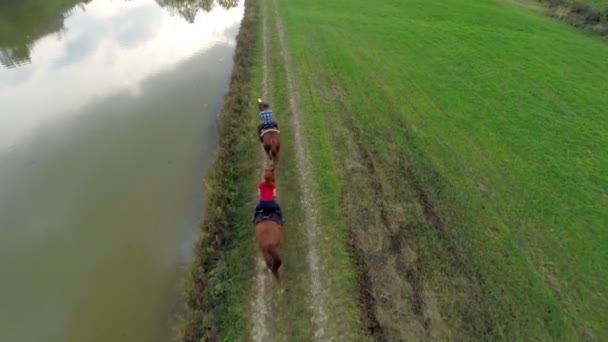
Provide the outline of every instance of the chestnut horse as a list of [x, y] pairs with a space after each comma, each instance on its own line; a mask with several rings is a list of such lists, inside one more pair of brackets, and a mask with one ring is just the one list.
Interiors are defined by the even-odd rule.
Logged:
[[256, 224], [256, 242], [269, 270], [270, 270], [280, 284], [279, 268], [282, 264], [281, 256], [278, 253], [278, 249], [282, 243], [282, 237], [281, 226], [273, 220], [269, 219], [264, 219]]
[[[279, 137], [279, 130], [275, 128], [266, 128], [261, 130], [261, 137], [264, 149], [269, 159], [272, 163], [273, 170], [277, 166], [279, 159], [280, 142]], [[263, 111], [265, 106], [269, 105], [260, 99], [258, 99], [258, 107], [260, 111]]]
[[[254, 219], [256, 234], [256, 240], [258, 248], [263, 256], [268, 268], [273, 274], [280, 284], [279, 269], [282, 263], [281, 257], [278, 253], [278, 249], [282, 243], [282, 229], [281, 225], [283, 221], [281, 211], [279, 205], [273, 201], [275, 204], [268, 207], [269, 204], [262, 205], [261, 201], [256, 208], [256, 212]], [[264, 182], [267, 184], [274, 183], [274, 169], [266, 169], [264, 172]]]

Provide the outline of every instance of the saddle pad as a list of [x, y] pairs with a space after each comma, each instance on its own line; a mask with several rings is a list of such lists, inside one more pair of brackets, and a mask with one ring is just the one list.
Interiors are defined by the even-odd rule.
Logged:
[[269, 128], [269, 129], [262, 130], [262, 131], [260, 135], [262, 137], [263, 137], [265, 133], [272, 132], [276, 132], [280, 134], [280, 131], [277, 129], [273, 128]]

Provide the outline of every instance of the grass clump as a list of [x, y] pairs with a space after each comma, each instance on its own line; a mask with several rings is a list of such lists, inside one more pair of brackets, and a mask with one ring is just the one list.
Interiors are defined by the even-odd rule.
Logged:
[[539, 0], [547, 9], [549, 15], [566, 22], [574, 26], [602, 36], [608, 36], [608, 3], [602, 8], [597, 4], [568, 0]]

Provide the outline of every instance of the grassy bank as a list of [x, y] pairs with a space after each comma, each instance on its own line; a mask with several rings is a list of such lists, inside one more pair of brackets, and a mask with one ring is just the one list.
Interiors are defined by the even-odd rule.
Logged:
[[181, 341], [215, 340], [220, 337], [228, 324], [233, 331], [245, 331], [247, 322], [242, 318], [247, 304], [248, 288], [250, 284], [254, 267], [252, 236], [250, 221], [252, 193], [255, 193], [255, 182], [259, 175], [256, 145], [252, 144], [252, 134], [255, 130], [251, 117], [256, 98], [250, 97], [251, 89], [251, 77], [253, 58], [257, 42], [257, 15], [255, 2], [246, 1], [244, 17], [236, 39], [237, 43], [234, 54], [234, 64], [229, 90], [225, 97], [223, 110], [219, 118], [218, 132], [219, 138], [217, 152], [212, 169], [206, 179], [206, 202], [205, 213], [201, 223], [201, 237], [195, 248], [195, 259], [187, 283], [187, 307], [175, 339]]
[[[262, 10], [271, 10], [270, 4], [256, 1], [247, 1], [245, 15], [237, 41], [234, 70], [230, 91], [226, 98], [225, 107], [220, 118], [218, 155], [213, 170], [207, 178], [207, 201], [204, 218], [201, 225], [202, 238], [197, 247], [197, 256], [187, 285], [188, 307], [175, 340], [184, 341], [212, 340], [216, 338], [229, 341], [249, 339], [254, 320], [252, 307], [257, 292], [255, 259], [258, 253], [254, 243], [251, 216], [256, 200], [256, 186], [261, 174], [263, 160], [260, 146], [254, 132], [259, 121], [255, 100], [262, 96], [263, 78]], [[279, 50], [274, 18], [268, 16], [270, 49], [268, 82], [269, 96], [265, 99], [270, 102], [277, 121], [281, 126], [281, 159], [277, 175], [278, 192], [277, 198], [282, 208], [286, 222], [283, 230], [282, 265], [283, 292], [270, 285], [266, 290], [265, 304], [268, 311], [265, 326], [274, 341], [311, 340], [314, 334], [310, 301], [310, 275], [306, 264], [307, 240], [301, 201], [300, 184], [296, 166], [291, 116], [285, 84], [285, 70]], [[332, 317], [340, 317], [331, 329], [331, 334], [347, 336], [350, 331], [358, 329], [351, 305], [338, 305], [331, 310]], [[347, 302], [353, 296], [331, 295], [332, 305]], [[349, 263], [348, 255], [344, 255], [341, 260], [330, 260], [330, 264]], [[325, 279], [341, 284], [339, 275], [328, 275]], [[336, 239], [342, 250], [346, 247], [344, 239]], [[352, 322], [349, 329], [342, 329], [344, 321]], [[353, 287], [353, 281], [346, 283]]]
[[[223, 340], [229, 341], [246, 340], [250, 339], [254, 319], [265, 319], [265, 326], [273, 340], [309, 340], [314, 330], [310, 320], [312, 314], [309, 305], [309, 278], [304, 257], [306, 253], [306, 238], [303, 223], [304, 219], [300, 204], [299, 183], [295, 166], [293, 141], [289, 138], [294, 135], [290, 126], [285, 95], [279, 87], [274, 87], [276, 79], [284, 75], [278, 68], [282, 66], [278, 60], [272, 59], [268, 62], [273, 66], [268, 75], [268, 96], [263, 99], [271, 104], [275, 119], [281, 126], [281, 160], [277, 170], [277, 201], [281, 206], [285, 220], [283, 231], [283, 245], [280, 251], [283, 262], [281, 273], [285, 291], [281, 293], [270, 278], [266, 285], [264, 303], [269, 313], [264, 317], [253, 317], [256, 311], [252, 309], [259, 290], [255, 281], [255, 266], [253, 262], [258, 255], [253, 238], [253, 229], [250, 222], [252, 212], [257, 200], [256, 189], [266, 157], [263, 153], [254, 132], [259, 120], [257, 107], [254, 100], [263, 96], [263, 4], [259, 1], [250, 1], [255, 21], [256, 46], [251, 55], [251, 75], [249, 86], [250, 107], [248, 117], [243, 117], [240, 124], [250, 126], [246, 137], [250, 159], [247, 163], [252, 177], [243, 184], [242, 197], [245, 204], [241, 209], [238, 220], [244, 228], [243, 234], [232, 250], [227, 253], [227, 261], [230, 277], [231, 295], [225, 299], [225, 309], [218, 313], [217, 318]], [[244, 261], [247, 266], [241, 266]]]
[[279, 3], [292, 53], [308, 145], [315, 173], [315, 186], [329, 226], [335, 225], [335, 240], [323, 241], [328, 245], [350, 240], [359, 268], [359, 298], [367, 331], [380, 339], [429, 338], [474, 339], [604, 339], [608, 333], [601, 319], [608, 315], [606, 271], [608, 236], [605, 230], [608, 180], [608, 157], [603, 147], [608, 143], [606, 111], [608, 87], [603, 77], [607, 72], [608, 45], [579, 33], [576, 29], [508, 3], [485, 1], [473, 3], [458, 0], [432, 3], [417, 0], [381, 2], [351, 1], [290, 0]]

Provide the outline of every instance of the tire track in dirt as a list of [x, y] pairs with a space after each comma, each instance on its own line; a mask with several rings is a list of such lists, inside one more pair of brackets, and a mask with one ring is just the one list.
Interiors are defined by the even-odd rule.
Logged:
[[[269, 286], [269, 277], [265, 263], [262, 257], [258, 253], [256, 258], [255, 295], [251, 304], [252, 309], [251, 318], [253, 326], [251, 333], [252, 340], [261, 342], [271, 340], [266, 326], [266, 322], [269, 316], [268, 314], [269, 310], [267, 303], [266, 293]], [[269, 95], [268, 87], [269, 71], [269, 44], [267, 16], [263, 14], [263, 65], [262, 88], [262, 95], [265, 102]], [[261, 166], [264, 167], [266, 162], [266, 156], [263, 150], [261, 150]]]
[[311, 178], [311, 167], [305, 151], [301, 125], [301, 114], [298, 108], [293, 81], [289, 57], [282, 24], [279, 14], [277, 0], [266, 0], [271, 2], [274, 10], [273, 13], [275, 17], [276, 29], [279, 38], [280, 52], [282, 56], [286, 74], [289, 99], [289, 106], [292, 113], [292, 123], [294, 131], [294, 141], [296, 152], [296, 164], [300, 180], [302, 197], [301, 201], [305, 216], [305, 224], [308, 243], [307, 261], [310, 275], [311, 307], [313, 314], [312, 320], [315, 327], [314, 337], [318, 340], [328, 340], [327, 333], [327, 317], [324, 305], [325, 291], [321, 279], [321, 268], [320, 257], [318, 249], [318, 237], [319, 231], [317, 221], [316, 209], [313, 205], [313, 201], [312, 190], [309, 185], [309, 181]]

